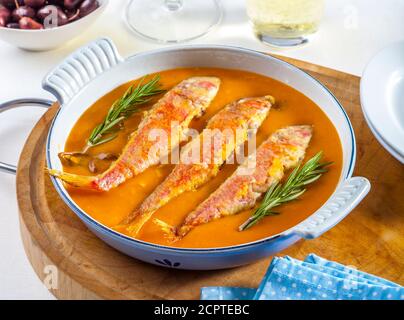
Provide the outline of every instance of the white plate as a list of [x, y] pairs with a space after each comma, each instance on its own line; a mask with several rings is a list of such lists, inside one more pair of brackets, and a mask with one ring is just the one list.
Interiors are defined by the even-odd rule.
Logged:
[[361, 81], [360, 92], [362, 109], [364, 113], [366, 121], [380, 143], [395, 157], [404, 164], [404, 42], [399, 42], [388, 47], [379, 52], [371, 61], [366, 68]]
[[398, 153], [388, 145], [386, 141], [383, 140], [383, 139], [378, 133], [372, 125], [369, 120], [366, 116], [366, 114], [365, 113], [365, 118], [371, 131], [380, 144], [394, 157], [402, 163], [404, 164], [404, 156], [403, 156]]

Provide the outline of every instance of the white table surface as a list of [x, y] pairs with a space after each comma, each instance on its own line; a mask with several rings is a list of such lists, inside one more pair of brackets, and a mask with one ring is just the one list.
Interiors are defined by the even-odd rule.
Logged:
[[[246, 47], [258, 50], [272, 52], [315, 63], [354, 74], [360, 75], [369, 60], [378, 50], [391, 43], [404, 39], [404, 0], [327, 0], [325, 17], [320, 30], [311, 43], [303, 47], [286, 50], [274, 50], [256, 40], [251, 31], [245, 12], [244, 0], [222, 0], [224, 11], [224, 18], [220, 26], [210, 34], [192, 43], [226, 44]], [[41, 80], [45, 73], [73, 50], [100, 36], [107, 36], [113, 39], [123, 56], [154, 48], [159, 46], [132, 35], [127, 29], [122, 19], [122, 12], [127, 0], [113, 0], [102, 17], [83, 35], [57, 50], [41, 53], [24, 52], [0, 41], [0, 103], [13, 99], [25, 97], [40, 97], [52, 99], [52, 97], [41, 89]], [[0, 299], [54, 299], [37, 277], [25, 255], [19, 232], [17, 205], [15, 191], [15, 177], [0, 172]], [[44, 111], [34, 108], [25, 108], [20, 110], [10, 111], [0, 116], [0, 160], [16, 163], [23, 144], [32, 127]]]

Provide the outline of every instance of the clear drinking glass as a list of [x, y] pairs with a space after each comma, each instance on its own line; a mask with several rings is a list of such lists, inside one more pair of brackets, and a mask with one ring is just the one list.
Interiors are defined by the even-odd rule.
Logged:
[[307, 42], [309, 35], [315, 33], [318, 29], [324, 10], [324, 0], [247, 0], [247, 13], [252, 24], [256, 35], [262, 42], [279, 47], [289, 47], [303, 44]]
[[219, 0], [131, 0], [126, 9], [126, 20], [131, 30], [140, 35], [154, 41], [162, 43], [177, 43], [192, 40], [204, 35], [208, 32], [215, 26], [220, 23], [222, 15], [222, 9]]

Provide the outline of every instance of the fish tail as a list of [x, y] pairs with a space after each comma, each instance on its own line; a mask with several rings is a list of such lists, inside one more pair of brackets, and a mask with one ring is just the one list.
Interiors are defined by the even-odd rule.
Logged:
[[91, 189], [97, 189], [95, 182], [96, 181], [96, 177], [90, 176], [85, 176], [68, 173], [63, 172], [58, 170], [50, 169], [46, 168], [45, 170], [52, 176], [58, 178], [64, 182], [75, 187], [79, 187]]
[[124, 224], [117, 224], [119, 225], [112, 226], [111, 229], [113, 229], [113, 230], [123, 234], [125, 234], [125, 232], [128, 226]]
[[139, 215], [136, 215], [136, 217], [134, 221], [127, 227], [127, 230], [132, 237], [136, 237], [146, 222], [148, 222], [154, 213], [154, 211], [148, 211], [150, 212], [145, 212]]
[[151, 216], [154, 212], [146, 212], [142, 211], [140, 208], [132, 212], [117, 225], [116, 225], [112, 228], [116, 231], [127, 234], [132, 237], [136, 237], [145, 223], [149, 220]]
[[265, 99], [271, 103], [273, 105], [274, 105], [276, 101], [274, 97], [270, 95], [266, 95], [265, 98]]
[[140, 208], [139, 208], [134, 211], [131, 212], [128, 216], [123, 219], [120, 223], [121, 226], [125, 225], [127, 226], [131, 224], [137, 217], [141, 216], [142, 212]]
[[170, 242], [175, 242], [179, 240], [180, 240], [180, 236], [177, 235], [177, 228], [157, 218], [152, 221], [156, 224], [156, 225], [160, 227], [160, 228], [163, 232], [167, 238]]

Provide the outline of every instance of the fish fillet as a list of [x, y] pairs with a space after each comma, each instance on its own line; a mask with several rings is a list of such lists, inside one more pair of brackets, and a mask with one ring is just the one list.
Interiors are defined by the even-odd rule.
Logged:
[[[223, 217], [236, 214], [244, 210], [254, 207], [257, 201], [269, 188], [272, 184], [281, 180], [286, 170], [296, 167], [300, 161], [304, 159], [305, 152], [312, 136], [312, 126], [290, 126], [276, 131], [263, 143], [260, 146], [254, 154], [250, 155], [242, 165], [213, 193], [192, 212], [187, 216], [182, 224], [177, 228], [171, 226], [160, 220], [154, 220], [172, 241], [176, 241], [187, 235], [193, 228]], [[251, 166], [252, 162], [256, 166]]]
[[[187, 155], [189, 151], [199, 148], [201, 141], [212, 140], [210, 147], [202, 151], [203, 156], [201, 162], [188, 164], [181, 163], [176, 166], [170, 174], [141, 205], [141, 206], [124, 220], [123, 224], [131, 224], [126, 228], [131, 236], [136, 236], [142, 227], [151, 217], [153, 213], [171, 200], [184, 192], [196, 189], [217, 175], [220, 167], [233, 152], [243, 145], [248, 138], [249, 131], [252, 130], [256, 131], [265, 119], [274, 101], [273, 96], [266, 96], [255, 98], [245, 98], [227, 105], [208, 122], [207, 126], [199, 136], [186, 145], [180, 155]], [[222, 139], [215, 140], [216, 137], [227, 137]]]
[[[142, 172], [151, 166], [158, 164], [161, 158], [166, 155], [158, 150], [164, 150], [163, 144], [168, 145], [174, 148], [187, 138], [183, 134], [171, 135], [172, 124], [178, 124], [177, 131], [182, 132], [187, 129], [192, 119], [203, 114], [203, 113], [217, 94], [220, 84], [220, 79], [215, 77], [193, 77], [183, 81], [165, 94], [147, 113], [139, 125], [137, 129], [131, 136], [118, 159], [111, 164], [110, 168], [101, 174], [96, 176], [81, 176], [73, 174], [61, 172], [56, 170], [49, 170], [50, 174], [73, 186], [101, 191], [107, 191], [118, 186], [125, 181]], [[156, 141], [150, 138], [154, 129], [163, 130], [168, 138], [168, 141]], [[150, 152], [155, 149], [157, 152]]]

